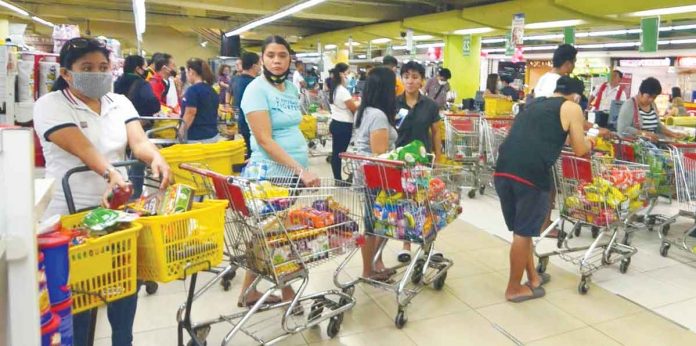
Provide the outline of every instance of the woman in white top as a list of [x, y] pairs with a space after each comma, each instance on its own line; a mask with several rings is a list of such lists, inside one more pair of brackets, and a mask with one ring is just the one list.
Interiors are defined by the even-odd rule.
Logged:
[[341, 167], [341, 161], [339, 154], [346, 151], [350, 143], [352, 135], [354, 116], [357, 107], [353, 100], [352, 96], [346, 87], [346, 75], [349, 69], [348, 65], [344, 63], [339, 63], [330, 71], [332, 80], [330, 85], [329, 94], [329, 98], [332, 120], [329, 129], [332, 136], [332, 152], [331, 163], [334, 179], [338, 180], [342, 180]]
[[[60, 181], [69, 169], [86, 165], [92, 171], [74, 174], [71, 185], [76, 208], [83, 209], [105, 203], [105, 196], [116, 187], [130, 189], [125, 171], [115, 169], [110, 163], [124, 160], [127, 145], [137, 158], [150, 165], [154, 175], [162, 178], [162, 189], [169, 183], [169, 167], [154, 145], [149, 142], [142, 128], [137, 111], [125, 96], [111, 92], [113, 81], [109, 57], [110, 53], [101, 42], [92, 39], [74, 38], [65, 43], [60, 54], [60, 77], [53, 86], [54, 91], [39, 98], [34, 106], [34, 127], [40, 138], [46, 160], [46, 177]], [[132, 331], [137, 301], [137, 293], [107, 305], [107, 313], [112, 329], [112, 345], [132, 345]], [[87, 345], [90, 326], [89, 311], [73, 315], [74, 345], [79, 346]], [[68, 209], [61, 185], [58, 183], [45, 215], [49, 217], [56, 214], [68, 214]]]

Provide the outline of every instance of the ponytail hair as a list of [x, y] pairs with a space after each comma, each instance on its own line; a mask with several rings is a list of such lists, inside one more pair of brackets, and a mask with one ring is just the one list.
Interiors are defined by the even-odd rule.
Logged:
[[[110, 52], [101, 41], [90, 38], [76, 37], [65, 42], [61, 49], [59, 58], [60, 62], [60, 67], [69, 70], [71, 70], [73, 64], [82, 57], [90, 53], [97, 52], [101, 53], [105, 56], [106, 60], [110, 62]], [[70, 86], [69, 85], [62, 76], [59, 76], [53, 84], [52, 91], [58, 91], [66, 89]]]
[[203, 81], [212, 86], [215, 82], [215, 78], [211, 69], [207, 62], [206, 62], [201, 59], [197, 58], [193, 58], [188, 60], [186, 64], [188, 68], [193, 70], [201, 77]]
[[342, 78], [341, 77], [341, 73], [348, 71], [349, 67], [346, 63], [337, 63], [334, 68], [329, 71], [331, 75], [330, 80], [331, 78], [331, 82], [329, 85], [329, 101], [332, 105], [334, 102], [336, 91], [339, 86], [343, 84]]

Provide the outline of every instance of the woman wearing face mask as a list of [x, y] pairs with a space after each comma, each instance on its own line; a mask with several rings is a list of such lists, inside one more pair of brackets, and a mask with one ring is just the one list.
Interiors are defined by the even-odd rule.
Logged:
[[[273, 161], [292, 171], [305, 186], [316, 186], [319, 182], [318, 177], [308, 169], [309, 161], [307, 144], [299, 126], [302, 117], [299, 101], [299, 91], [288, 78], [291, 59], [290, 46], [286, 40], [279, 36], [270, 36], [263, 42], [261, 59], [263, 66], [263, 75], [258, 77], [247, 86], [241, 101], [241, 107], [251, 131], [251, 143], [252, 153], [249, 160], [248, 166], [260, 165], [264, 162]], [[252, 306], [262, 297], [260, 292], [253, 290], [245, 297], [240, 297], [238, 306]], [[287, 302], [295, 296], [291, 286], [282, 289], [282, 299]], [[255, 279], [254, 274], [247, 273], [242, 289], [242, 295]], [[276, 303], [281, 299], [271, 295], [264, 303]], [[275, 172], [269, 172], [271, 177]]]
[[354, 115], [357, 108], [350, 93], [346, 87], [346, 74], [349, 69], [348, 65], [344, 63], [339, 63], [331, 70], [332, 78], [331, 87], [329, 93], [329, 98], [332, 120], [329, 129], [332, 136], [332, 152], [331, 163], [334, 179], [338, 180], [342, 180], [341, 159], [338, 154], [346, 151], [350, 143], [352, 135]]
[[486, 84], [486, 88], [484, 92], [484, 97], [488, 97], [503, 98], [511, 100], [511, 98], [507, 96], [501, 94], [500, 90], [502, 89], [502, 83], [498, 74], [493, 73], [488, 75]]
[[638, 94], [624, 103], [619, 112], [617, 127], [617, 133], [621, 135], [636, 136], [646, 137], [652, 141], [657, 141], [661, 135], [672, 138], [683, 138], [685, 135], [670, 130], [661, 123], [657, 115], [657, 108], [654, 102], [655, 98], [662, 93], [661, 83], [656, 79], [651, 77], [644, 80], [640, 85]]
[[211, 69], [205, 61], [197, 58], [193, 58], [186, 62], [187, 70], [187, 79], [191, 84], [184, 95], [183, 102], [183, 123], [180, 130], [186, 134], [186, 138], [191, 142], [208, 143], [213, 143], [220, 140], [219, 132], [217, 127], [218, 95], [212, 87], [214, 79]]
[[[115, 188], [130, 189], [125, 171], [115, 169], [110, 163], [125, 160], [126, 146], [130, 148], [135, 157], [150, 165], [153, 174], [162, 178], [161, 188], [165, 188], [169, 181], [169, 168], [155, 146], [149, 142], [142, 128], [137, 111], [125, 96], [109, 92], [113, 84], [108, 50], [99, 41], [83, 38], [75, 38], [66, 42], [60, 53], [60, 77], [54, 84], [54, 91], [43, 96], [36, 103], [34, 109], [34, 127], [41, 140], [46, 161], [46, 176], [60, 181], [69, 169], [86, 165], [92, 171], [76, 174], [72, 181], [80, 183], [71, 186], [75, 205], [78, 210], [106, 203], [106, 196]], [[137, 294], [109, 304], [107, 311], [112, 330], [112, 345], [131, 345], [133, 321], [137, 303]], [[79, 346], [87, 345], [90, 326], [90, 311], [73, 316], [74, 336], [74, 345]], [[57, 184], [54, 194], [43, 217], [69, 213], [61, 186]]]

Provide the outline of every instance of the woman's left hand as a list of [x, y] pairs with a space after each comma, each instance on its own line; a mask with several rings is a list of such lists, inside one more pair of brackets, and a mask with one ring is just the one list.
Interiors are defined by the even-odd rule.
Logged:
[[161, 179], [160, 189], [166, 189], [170, 183], [171, 175], [170, 167], [161, 155], [157, 154], [150, 164], [151, 171], [153, 176]]

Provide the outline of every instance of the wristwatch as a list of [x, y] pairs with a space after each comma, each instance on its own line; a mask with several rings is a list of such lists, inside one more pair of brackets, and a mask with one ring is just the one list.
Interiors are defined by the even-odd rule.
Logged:
[[115, 168], [111, 165], [107, 167], [102, 175], [102, 177], [108, 182], [106, 183], [110, 182], [111, 174], [111, 172], [115, 171]]

